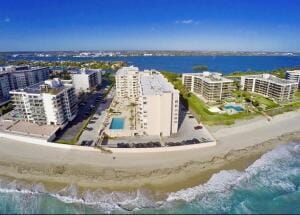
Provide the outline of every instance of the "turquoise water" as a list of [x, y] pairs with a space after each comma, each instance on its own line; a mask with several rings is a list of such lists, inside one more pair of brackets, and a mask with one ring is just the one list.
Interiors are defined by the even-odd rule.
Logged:
[[110, 129], [123, 129], [124, 127], [124, 118], [113, 118], [110, 126]]
[[225, 105], [224, 108], [227, 109], [233, 109], [238, 112], [241, 112], [245, 110], [241, 107], [237, 105]]
[[244, 171], [230, 170], [225, 170], [213, 175], [207, 183], [161, 196], [145, 190], [140, 190], [133, 192], [115, 192], [93, 191], [88, 190], [78, 195], [76, 187], [71, 185], [57, 193], [48, 193], [41, 184], [32, 185], [26, 188], [22, 188], [17, 182], [10, 182], [0, 181], [0, 214], [7, 213], [134, 213], [138, 214], [149, 213], [175, 213], [179, 214], [194, 213], [223, 213], [227, 214], [238, 213], [289, 213], [300, 214], [300, 209], [299, 205], [300, 199], [300, 144], [290, 143], [279, 147], [265, 154]]
[[193, 72], [192, 67], [196, 65], [207, 65], [211, 71], [217, 71], [222, 72], [225, 74], [235, 71], [264, 71], [271, 70], [279, 68], [288, 67], [300, 67], [300, 56], [167, 56], [158, 56], [146, 57], [142, 56], [120, 57], [108, 57], [86, 58], [62, 57], [58, 58], [57, 56], [47, 57], [23, 56], [19, 56], [16, 58], [9, 57], [8, 59], [14, 60], [19, 59], [52, 61], [63, 60], [85, 61], [86, 60], [111, 61], [124, 61], [128, 63], [139, 67], [142, 69], [153, 69], [171, 71], [180, 73], [187, 72]]

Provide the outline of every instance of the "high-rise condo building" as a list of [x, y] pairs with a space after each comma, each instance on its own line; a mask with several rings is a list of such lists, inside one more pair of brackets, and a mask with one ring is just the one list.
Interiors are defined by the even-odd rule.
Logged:
[[223, 77], [222, 74], [213, 72], [205, 72], [201, 73], [184, 73], [182, 76], [182, 83], [186, 88], [187, 90], [196, 94], [200, 96], [204, 101], [209, 102], [214, 102], [223, 100], [231, 96], [231, 94], [233, 90], [233, 80], [228, 79]]
[[115, 77], [116, 79], [116, 93], [117, 97], [137, 98], [138, 94], [139, 80], [139, 69], [136, 67], [131, 66], [129, 67], [124, 67], [118, 70]]
[[179, 94], [178, 90], [175, 90], [172, 84], [169, 83], [159, 72], [155, 71], [146, 71], [140, 73], [139, 96], [139, 112], [140, 116], [141, 126], [145, 134], [150, 135], [171, 136], [169, 135], [177, 133], [178, 129], [179, 107]]
[[11, 97], [14, 107], [13, 115], [15, 120], [22, 120], [42, 125], [44, 124], [53, 125], [57, 125], [63, 127], [70, 121], [71, 121], [76, 117], [77, 113], [77, 99], [75, 93], [75, 89], [72, 87], [65, 87], [59, 79], [54, 79], [52, 80], [47, 80], [44, 82], [21, 89], [14, 90], [10, 91]]
[[140, 130], [147, 135], [152, 135], [169, 136], [172, 134], [177, 133], [178, 129], [179, 113], [179, 94], [178, 90], [175, 90], [172, 84], [170, 84], [164, 76], [157, 71], [153, 70], [140, 71], [137, 67], [125, 67], [119, 70], [116, 74], [116, 85], [117, 99], [125, 99], [135, 101], [138, 103], [138, 118], [141, 126]]
[[294, 98], [294, 94], [296, 91], [298, 87], [298, 83], [295, 81], [287, 80], [275, 77], [275, 76], [268, 74], [261, 74], [257, 75], [243, 76], [241, 78], [241, 88], [246, 91], [257, 93], [275, 100], [278, 102], [286, 102], [291, 100]]
[[49, 79], [49, 69], [48, 67], [38, 68], [31, 68], [28, 66], [8, 66], [4, 67], [0, 67], [0, 103], [9, 100], [9, 91], [12, 90], [27, 87], [43, 81]]

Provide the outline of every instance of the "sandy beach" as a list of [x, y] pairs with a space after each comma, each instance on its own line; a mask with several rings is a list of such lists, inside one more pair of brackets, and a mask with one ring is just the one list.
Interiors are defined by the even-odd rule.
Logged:
[[244, 169], [263, 154], [280, 144], [291, 142], [300, 142], [300, 111], [275, 116], [269, 123], [263, 116], [247, 121], [241, 121], [232, 126], [209, 127], [209, 129], [217, 140], [217, 146], [190, 150], [148, 153], [103, 153], [99, 151], [87, 151], [50, 147], [14, 141], [8, 139], [0, 138], [0, 176], [13, 178], [33, 183], [41, 182], [51, 189], [55, 190], [70, 184], [74, 184], [83, 188], [117, 190], [129, 190], [139, 188], [147, 188], [167, 192], [197, 185], [208, 180], [212, 174], [223, 169]]

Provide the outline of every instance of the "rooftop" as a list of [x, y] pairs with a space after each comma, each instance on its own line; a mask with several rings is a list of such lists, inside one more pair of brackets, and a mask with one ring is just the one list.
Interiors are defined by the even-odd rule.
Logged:
[[49, 67], [32, 67], [25, 65], [23, 66], [8, 66], [0, 67], [0, 74], [13, 73], [18, 73], [34, 71], [44, 69]]
[[79, 70], [72, 70], [69, 72], [73, 75], [80, 74], [78, 75], [83, 74], [88, 74], [86, 75], [95, 74], [93, 73], [101, 71], [101, 69], [89, 69], [83, 68]]
[[133, 73], [131, 72], [135, 73], [139, 72], [139, 68], [138, 67], [130, 66], [128, 67], [123, 67], [117, 71], [116, 75], [126, 75], [130, 72]]
[[290, 71], [286, 71], [287, 73], [300, 75], [300, 70], [292, 70]]
[[250, 75], [245, 77], [251, 78], [255, 78], [257, 79], [264, 80], [274, 83], [283, 85], [297, 83], [295, 84], [299, 84], [297, 82], [290, 80], [282, 79], [272, 75], [268, 74], [260, 74], [256, 75]]
[[51, 80], [47, 80], [43, 82], [38, 83], [34, 85], [22, 89], [18, 89], [11, 91], [14, 92], [24, 92], [30, 94], [38, 94], [47, 92], [52, 94], [56, 94], [62, 91], [66, 86], [62, 83], [60, 79], [53, 79]]
[[58, 131], [59, 127], [58, 126], [48, 125], [40, 125], [33, 123], [22, 121], [11, 121], [1, 120], [0, 123], [0, 131], [4, 131], [13, 133], [40, 137], [48, 139], [51, 136], [57, 131]]
[[184, 73], [184, 75], [190, 75], [201, 78], [203, 80], [206, 82], [210, 83], [214, 83], [229, 82], [233, 82], [233, 80], [228, 79], [224, 77], [223, 77], [221, 73], [214, 72], [210, 72], [206, 71], [205, 72], [199, 73]]
[[141, 71], [141, 75], [140, 78], [142, 95], [160, 95], [167, 92], [175, 92], [175, 90], [173, 86], [159, 73], [153, 73], [143, 74]]

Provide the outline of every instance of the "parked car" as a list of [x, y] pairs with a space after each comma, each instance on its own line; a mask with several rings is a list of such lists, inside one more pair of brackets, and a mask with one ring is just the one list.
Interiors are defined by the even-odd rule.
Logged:
[[93, 142], [92, 140], [86, 141], [88, 140], [85, 140], [81, 142], [81, 146], [90, 146], [94, 143]]
[[196, 126], [193, 128], [196, 130], [202, 129], [204, 127], [200, 125]]

